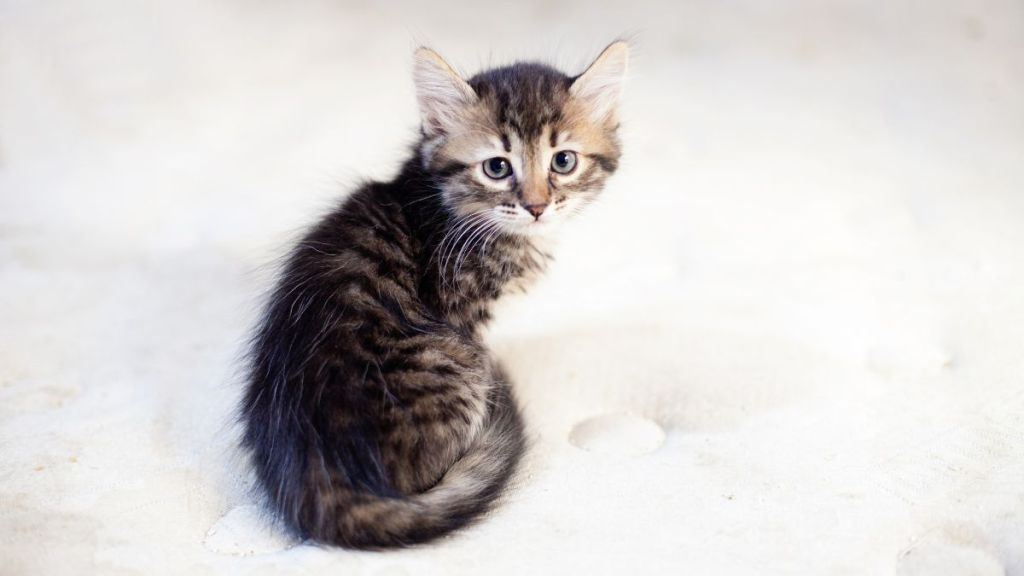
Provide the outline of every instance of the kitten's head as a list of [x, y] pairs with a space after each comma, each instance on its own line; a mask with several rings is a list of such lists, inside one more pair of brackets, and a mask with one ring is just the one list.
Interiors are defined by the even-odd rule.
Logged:
[[482, 72], [465, 81], [438, 54], [424, 47], [416, 51], [414, 76], [422, 118], [421, 154], [425, 168], [435, 176], [446, 207], [460, 217], [482, 219], [510, 232], [524, 234], [546, 232], [590, 202], [600, 191], [606, 178], [617, 169], [619, 154], [617, 109], [621, 84], [626, 70], [629, 51], [626, 42], [611, 43], [583, 73], [573, 78], [543, 64], [521, 63]]

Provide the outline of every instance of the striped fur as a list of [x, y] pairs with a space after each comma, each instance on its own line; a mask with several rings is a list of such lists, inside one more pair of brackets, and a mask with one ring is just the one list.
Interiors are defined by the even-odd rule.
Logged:
[[[463, 83], [434, 52], [417, 54], [416, 82], [425, 119], [422, 140], [393, 182], [370, 183], [352, 194], [307, 233], [289, 256], [252, 340], [248, 380], [240, 418], [259, 484], [273, 511], [302, 538], [348, 547], [372, 549], [404, 546], [429, 541], [471, 522], [487, 511], [513, 474], [524, 450], [523, 427], [507, 378], [481, 342], [479, 330], [488, 320], [491, 303], [512, 285], [542, 270], [548, 256], [535, 246], [530, 225], [514, 219], [526, 193], [550, 198], [550, 220], [530, 217], [536, 227], [555, 225], [561, 206], [589, 203], [618, 164], [617, 122], [608, 114], [595, 116], [584, 99], [572, 96], [573, 86], [588, 76], [572, 78], [540, 64], [520, 64], [484, 72]], [[538, 174], [558, 146], [576, 145], [583, 163], [571, 179]], [[480, 173], [481, 154], [495, 154], [495, 149], [519, 168], [500, 188]]]

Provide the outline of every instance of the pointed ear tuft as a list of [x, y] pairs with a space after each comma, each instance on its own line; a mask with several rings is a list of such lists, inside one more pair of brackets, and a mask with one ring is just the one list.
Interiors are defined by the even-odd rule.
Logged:
[[609, 45], [581, 75], [574, 79], [570, 91], [572, 96], [582, 101], [587, 108], [591, 117], [598, 122], [615, 121], [622, 84], [627, 70], [630, 49], [626, 42], [620, 40]]
[[414, 54], [414, 81], [425, 134], [430, 137], [448, 133], [456, 126], [463, 110], [476, 101], [477, 97], [472, 88], [435, 52], [429, 48], [421, 47]]

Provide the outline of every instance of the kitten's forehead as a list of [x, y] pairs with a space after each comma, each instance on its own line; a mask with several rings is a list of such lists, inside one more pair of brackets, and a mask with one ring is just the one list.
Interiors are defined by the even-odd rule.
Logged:
[[542, 64], [532, 63], [520, 63], [515, 65], [493, 69], [478, 74], [468, 81], [471, 86], [492, 113], [499, 126], [511, 129], [524, 141], [531, 142], [540, 137], [547, 126], [558, 123], [563, 115], [563, 109], [569, 97], [569, 88], [573, 80], [558, 70]]

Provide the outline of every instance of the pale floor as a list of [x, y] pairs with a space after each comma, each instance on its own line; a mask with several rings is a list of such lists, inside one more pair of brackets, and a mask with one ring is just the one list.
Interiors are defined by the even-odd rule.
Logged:
[[[619, 574], [1024, 574], [1024, 6], [1019, 2], [624, 2], [612, 7], [590, 2], [355, 4], [336, 2], [102, 2], [4, 0], [0, 2], [0, 574]], [[556, 269], [531, 295], [506, 305], [491, 340], [515, 378], [534, 442], [525, 472], [499, 512], [469, 532], [423, 549], [383, 554], [322, 549], [284, 539], [265, 526], [249, 495], [231, 424], [240, 349], [276, 258], [300, 229], [361, 178], [390, 176], [416, 132], [416, 115], [409, 74], [412, 48], [428, 42], [468, 72], [517, 57], [544, 58], [576, 71], [608, 41], [625, 32], [637, 42], [635, 64], [626, 97], [626, 157], [602, 204], [567, 230]]]

